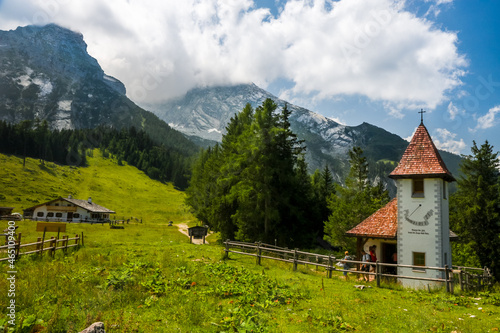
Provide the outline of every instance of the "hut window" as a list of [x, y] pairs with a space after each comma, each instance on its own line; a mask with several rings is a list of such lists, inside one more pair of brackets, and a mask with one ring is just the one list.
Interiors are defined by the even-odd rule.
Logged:
[[60, 218], [61, 216], [62, 218], [62, 213], [56, 213], [56, 217]]
[[44, 216], [44, 212], [37, 212], [37, 217], [43, 217]]
[[79, 218], [80, 216], [80, 214], [78, 213], [74, 213], [73, 216], [75, 218]]
[[[426, 266], [425, 253], [421, 252], [413, 252], [413, 266]], [[413, 268], [413, 270], [418, 271], [424, 271], [424, 269], [417, 268]]]
[[52, 212], [48, 212], [47, 215], [47, 217], [53, 217], [54, 215], [54, 213]]
[[413, 179], [412, 186], [412, 197], [423, 198], [424, 196], [424, 179]]

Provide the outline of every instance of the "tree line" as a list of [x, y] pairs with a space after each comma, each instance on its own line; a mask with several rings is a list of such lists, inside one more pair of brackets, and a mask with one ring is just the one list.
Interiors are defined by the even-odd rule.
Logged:
[[87, 156], [91, 155], [93, 149], [100, 148], [106, 158], [111, 153], [117, 158], [119, 164], [125, 162], [143, 171], [151, 178], [165, 182], [172, 182], [178, 187], [184, 190], [187, 186], [192, 160], [191, 153], [175, 148], [175, 142], [168, 146], [158, 143], [152, 139], [142, 130], [138, 130], [134, 127], [119, 130], [111, 127], [103, 126], [92, 129], [71, 129], [51, 130], [47, 122], [35, 120], [36, 121], [23, 121], [14, 125], [0, 120], [0, 153], [40, 159], [40, 164], [49, 161], [64, 165], [87, 166]]

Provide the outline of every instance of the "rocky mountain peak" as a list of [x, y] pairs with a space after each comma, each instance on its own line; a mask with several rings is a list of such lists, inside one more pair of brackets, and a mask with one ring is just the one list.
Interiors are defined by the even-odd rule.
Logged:
[[89, 78], [101, 80], [113, 89], [121, 94], [126, 94], [125, 86], [117, 80], [104, 74], [96, 59], [90, 56], [87, 52], [87, 46], [81, 33], [75, 32], [54, 24], [50, 24], [43, 26], [33, 26], [19, 27], [15, 30], [7, 31], [0, 31], [0, 36], [1, 54], [9, 56], [12, 61], [14, 56], [25, 58], [24, 66], [36, 72], [42, 70], [52, 75], [67, 76], [80, 79]]

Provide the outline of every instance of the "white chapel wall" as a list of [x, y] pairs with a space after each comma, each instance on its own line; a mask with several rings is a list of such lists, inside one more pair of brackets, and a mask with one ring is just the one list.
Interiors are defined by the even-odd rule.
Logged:
[[[412, 179], [397, 179], [398, 193], [398, 264], [414, 265], [414, 253], [425, 253], [425, 265], [431, 267], [444, 267], [446, 258], [447, 264], [451, 265], [451, 257], [449, 241], [449, 228], [448, 193], [444, 194], [448, 190], [443, 187], [443, 180], [439, 178], [425, 178], [424, 183], [424, 197], [412, 197]], [[409, 268], [399, 268], [398, 275], [433, 278], [443, 278], [443, 273], [435, 270], [421, 270]], [[422, 287], [428, 284], [436, 284], [417, 280], [401, 279], [402, 284], [406, 286]]]

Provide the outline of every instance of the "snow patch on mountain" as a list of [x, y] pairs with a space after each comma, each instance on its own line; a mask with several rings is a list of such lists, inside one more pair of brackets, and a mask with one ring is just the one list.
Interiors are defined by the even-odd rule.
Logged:
[[17, 84], [22, 86], [25, 88], [29, 87], [30, 86], [32, 82], [30, 77], [28, 76], [30, 75], [23, 75], [13, 79], [13, 81], [17, 83]]
[[62, 100], [58, 102], [58, 109], [62, 111], [69, 111], [71, 110], [71, 106], [72, 102], [71, 100]]
[[42, 97], [48, 95], [52, 92], [53, 88], [53, 86], [50, 80], [46, 78], [39, 76], [40, 77], [36, 77], [31, 81], [35, 84], [39, 86], [40, 90], [38, 94], [39, 97]]

